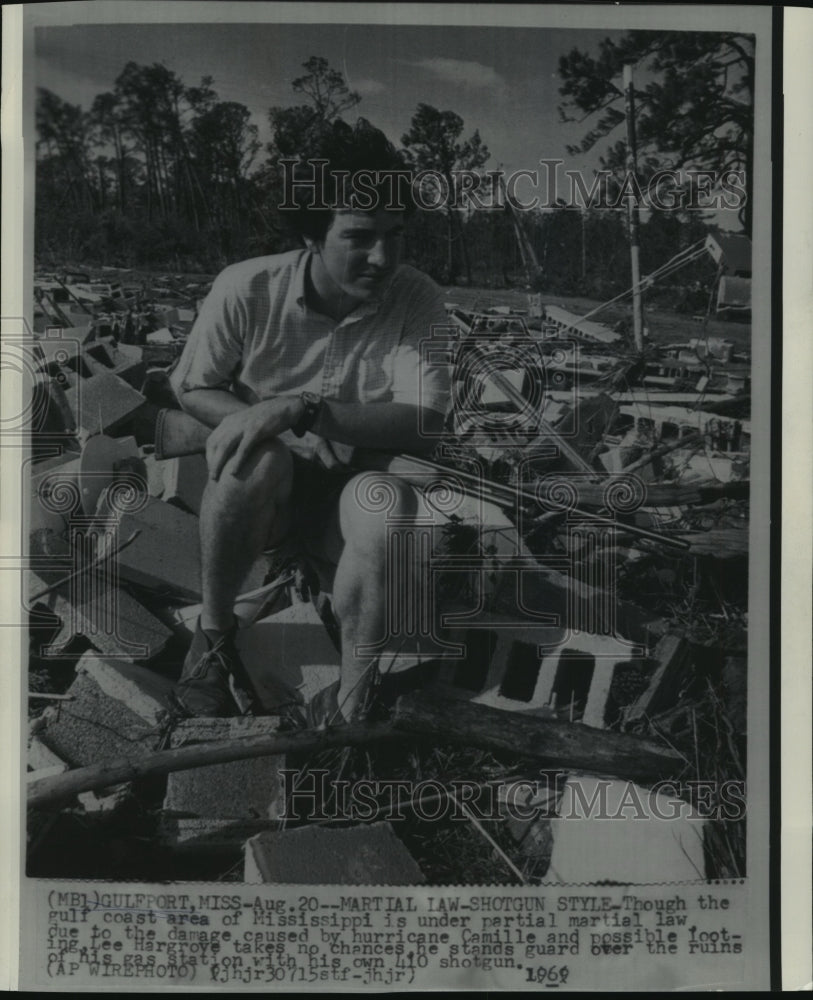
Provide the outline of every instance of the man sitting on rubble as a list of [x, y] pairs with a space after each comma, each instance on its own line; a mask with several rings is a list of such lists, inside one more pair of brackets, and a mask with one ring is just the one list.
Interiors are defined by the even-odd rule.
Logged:
[[[226, 268], [215, 280], [172, 378], [182, 409], [212, 428], [205, 451], [210, 475], [200, 513], [203, 600], [201, 616], [175, 693], [182, 707], [193, 716], [221, 716], [236, 712], [229, 678], [246, 679], [235, 645], [234, 601], [249, 568], [260, 553], [293, 538], [308, 537], [335, 566], [333, 609], [341, 629], [341, 680], [315, 696], [309, 715], [310, 725], [346, 721], [361, 716], [377, 663], [359, 650], [384, 638], [387, 598], [386, 517], [414, 516], [419, 500], [409, 484], [383, 474], [393, 502], [385, 509], [362, 496], [365, 482], [346, 465], [354, 447], [419, 452], [431, 447], [431, 434], [440, 430], [449, 396], [448, 370], [423, 361], [420, 346], [446, 318], [439, 290], [427, 276], [400, 262], [406, 200], [393, 199], [392, 170], [404, 170], [393, 147], [379, 131], [361, 119], [355, 129], [333, 134], [325, 172], [310, 167], [311, 187], [295, 185], [299, 206], [294, 213], [305, 249], [245, 261]], [[343, 176], [362, 168], [388, 178], [373, 209], [342, 197]]]

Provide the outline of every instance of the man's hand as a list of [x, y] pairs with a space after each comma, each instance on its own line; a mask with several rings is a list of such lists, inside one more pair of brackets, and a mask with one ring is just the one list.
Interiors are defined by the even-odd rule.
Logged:
[[232, 474], [236, 476], [252, 450], [261, 442], [270, 440], [292, 427], [301, 416], [303, 405], [299, 397], [291, 396], [266, 400], [225, 416], [208, 438], [206, 449], [207, 462], [211, 479], [218, 480], [227, 462], [234, 456]]

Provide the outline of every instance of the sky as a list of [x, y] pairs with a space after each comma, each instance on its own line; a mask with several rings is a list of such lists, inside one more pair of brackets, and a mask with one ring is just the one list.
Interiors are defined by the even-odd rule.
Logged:
[[492, 154], [486, 168], [537, 169], [539, 158], [562, 158], [570, 169], [584, 169], [591, 177], [600, 150], [577, 159], [567, 156], [566, 145], [580, 141], [588, 125], [566, 125], [559, 123], [558, 59], [576, 46], [593, 51], [601, 39], [615, 33], [605, 30], [439, 26], [223, 24], [109, 24], [37, 28], [35, 82], [87, 110], [96, 94], [113, 88], [114, 80], [129, 59], [144, 65], [159, 61], [177, 73], [187, 85], [197, 84], [204, 75], [212, 75], [219, 98], [247, 105], [264, 143], [269, 139], [268, 110], [271, 106], [299, 103], [290, 85], [310, 56], [322, 56], [345, 77], [347, 83], [363, 100], [349, 115], [365, 116], [398, 144], [420, 102], [457, 113], [464, 119], [464, 138], [477, 129]]
[[[398, 146], [420, 102], [455, 112], [464, 119], [463, 139], [477, 129], [491, 154], [486, 170], [539, 170], [538, 187], [523, 179], [515, 190], [520, 201], [538, 195], [543, 204], [552, 204], [557, 196], [571, 201], [570, 183], [560, 171], [558, 186], [548, 182], [547, 168], [540, 168], [539, 159], [561, 159], [564, 170], [580, 171], [589, 185], [610, 142], [607, 138], [587, 153], [570, 156], [566, 147], [579, 144], [596, 119], [567, 123], [560, 120], [559, 59], [576, 47], [595, 55], [603, 38], [618, 38], [625, 32], [611, 29], [452, 25], [261, 23], [117, 23], [108, 19], [107, 23], [35, 28], [34, 82], [87, 111], [98, 93], [110, 90], [128, 60], [142, 64], [162, 63], [190, 86], [211, 75], [219, 100], [243, 103], [249, 110], [263, 146], [253, 166], [263, 163], [270, 135], [268, 108], [303, 103], [290, 85], [311, 55], [324, 57], [362, 99], [344, 118], [366, 117]], [[714, 211], [712, 221], [726, 229], [740, 229], [736, 210]], [[622, 126], [611, 135], [612, 142], [625, 139]]]

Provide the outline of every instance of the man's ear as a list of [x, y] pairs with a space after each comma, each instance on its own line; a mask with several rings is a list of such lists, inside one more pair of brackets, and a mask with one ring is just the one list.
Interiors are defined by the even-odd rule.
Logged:
[[307, 249], [313, 253], [318, 255], [321, 249], [320, 244], [317, 240], [307, 236], [303, 236], [303, 240]]

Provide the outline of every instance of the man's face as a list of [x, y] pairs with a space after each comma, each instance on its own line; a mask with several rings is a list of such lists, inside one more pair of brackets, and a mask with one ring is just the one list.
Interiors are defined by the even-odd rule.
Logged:
[[324, 239], [312, 245], [315, 255], [312, 267], [312, 280], [322, 296], [362, 302], [379, 294], [391, 279], [400, 261], [404, 226], [402, 213], [387, 211], [365, 212], [348, 210], [336, 212]]

